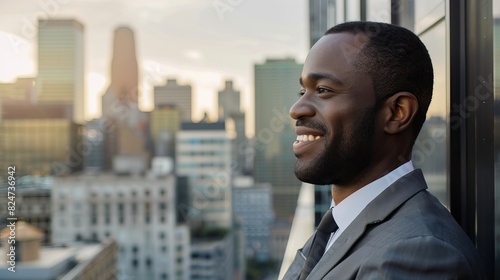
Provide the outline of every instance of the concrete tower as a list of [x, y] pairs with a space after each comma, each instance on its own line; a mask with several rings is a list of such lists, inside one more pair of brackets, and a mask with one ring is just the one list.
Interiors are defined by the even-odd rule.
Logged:
[[119, 27], [114, 31], [113, 54], [111, 69], [111, 83], [108, 90], [114, 94], [115, 94], [116, 98], [122, 102], [131, 103], [137, 103], [138, 97], [138, 65], [136, 55], [134, 36], [133, 31], [128, 27]]
[[[106, 92], [102, 98], [102, 117], [108, 122], [112, 123], [115, 129], [110, 129], [105, 136], [105, 169], [109, 169], [112, 165], [115, 172], [118, 172], [116, 168], [118, 165], [123, 166], [129, 162], [138, 160], [142, 162], [141, 166], [145, 166], [149, 153], [147, 149], [149, 138], [149, 119], [148, 114], [139, 110], [138, 101], [138, 65], [136, 55], [135, 43], [133, 31], [128, 27], [122, 27], [115, 28], [113, 46], [113, 55], [111, 63], [111, 79], [110, 84]], [[124, 172], [121, 168], [119, 172]]]
[[134, 35], [132, 30], [128, 27], [119, 27], [114, 31], [113, 54], [111, 65], [111, 82], [102, 100], [102, 117], [110, 118], [118, 122], [137, 122], [136, 111], [138, 111], [138, 65], [136, 55]]

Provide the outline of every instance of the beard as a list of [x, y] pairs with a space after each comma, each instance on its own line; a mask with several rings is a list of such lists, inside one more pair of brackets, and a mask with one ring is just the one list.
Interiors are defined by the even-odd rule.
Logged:
[[[328, 139], [324, 142], [323, 152], [308, 162], [301, 162], [299, 157], [296, 163], [294, 172], [299, 181], [320, 185], [334, 184], [340, 186], [352, 183], [360, 180], [364, 169], [366, 169], [372, 160], [374, 137], [374, 124], [377, 105], [365, 110], [361, 116], [357, 118], [353, 126], [342, 133], [335, 135], [330, 134]], [[312, 123], [305, 121], [298, 121], [297, 123], [304, 126], [313, 127], [324, 127], [322, 124]]]

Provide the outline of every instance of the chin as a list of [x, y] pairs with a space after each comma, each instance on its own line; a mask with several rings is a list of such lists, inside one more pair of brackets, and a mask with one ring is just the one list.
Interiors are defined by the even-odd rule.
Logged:
[[315, 166], [316, 165], [311, 165], [301, 164], [298, 160], [295, 166], [294, 173], [298, 180], [302, 182], [319, 185], [324, 185], [331, 184], [329, 178], [324, 177], [324, 174], [320, 174]]

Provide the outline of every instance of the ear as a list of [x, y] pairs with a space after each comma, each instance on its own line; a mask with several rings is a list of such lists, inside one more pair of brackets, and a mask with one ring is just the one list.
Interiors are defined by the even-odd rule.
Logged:
[[383, 106], [386, 108], [383, 110], [385, 113], [384, 122], [384, 131], [389, 134], [397, 134], [411, 127], [414, 118], [417, 113], [418, 109], [418, 102], [416, 98], [412, 93], [408, 92], [398, 92], [386, 100]]

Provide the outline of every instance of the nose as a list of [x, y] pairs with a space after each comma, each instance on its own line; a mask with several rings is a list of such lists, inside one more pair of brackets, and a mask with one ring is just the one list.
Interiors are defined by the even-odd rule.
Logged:
[[311, 117], [314, 116], [315, 112], [313, 107], [308, 101], [306, 95], [304, 95], [294, 104], [293, 104], [289, 111], [290, 116], [294, 119], [296, 120], [307, 117]]

